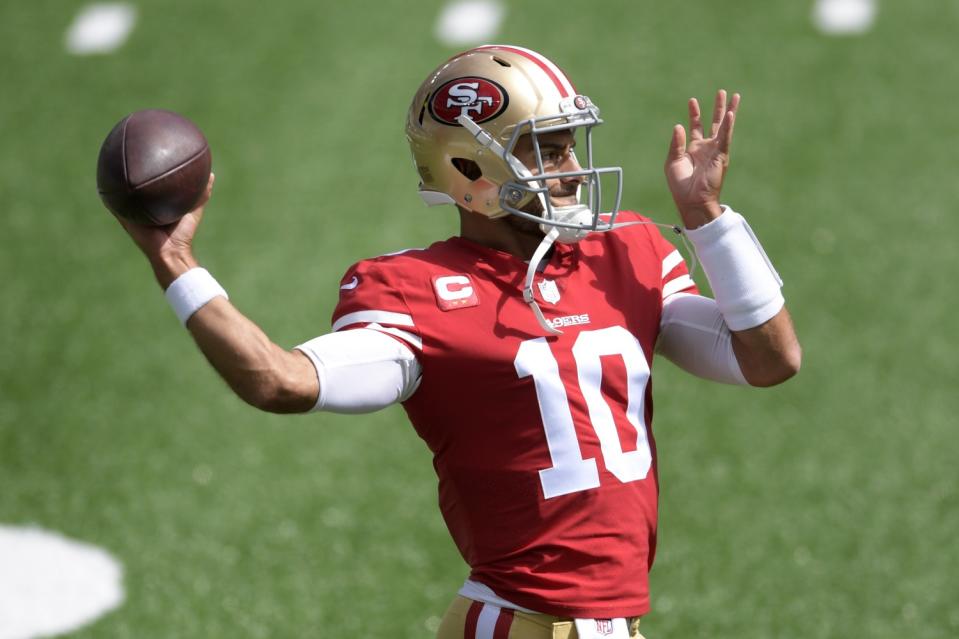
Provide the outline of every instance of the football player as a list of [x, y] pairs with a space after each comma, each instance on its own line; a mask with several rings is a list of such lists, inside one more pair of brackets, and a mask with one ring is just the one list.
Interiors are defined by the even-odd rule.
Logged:
[[594, 164], [592, 130], [602, 123], [598, 106], [575, 88], [562, 70], [541, 54], [512, 45], [476, 47], [447, 61], [429, 75], [414, 96], [405, 124], [424, 201], [429, 205], [452, 204], [459, 210], [461, 234], [429, 246], [362, 260], [345, 271], [330, 331], [289, 351], [280, 348], [229, 302], [226, 293], [196, 261], [191, 246], [203, 206], [168, 228], [123, 225], [150, 260], [169, 301], [205, 355], [240, 397], [263, 410], [278, 412], [324, 411], [363, 413], [401, 402], [415, 429], [433, 453], [442, 515], [471, 572], [440, 623], [439, 638], [639, 637], [639, 619], [649, 610], [648, 573], [656, 546], [658, 484], [652, 424], [651, 369], [656, 352], [697, 376], [726, 383], [769, 386], [790, 378], [799, 368], [800, 348], [781, 294], [779, 277], [743, 217], [719, 202], [740, 98], [718, 91], [710, 123], [704, 123], [697, 100], [688, 102], [689, 128], [675, 126], [664, 169], [683, 226], [679, 230], [693, 244], [716, 298], [701, 297], [680, 254], [647, 217], [619, 209], [623, 171]]

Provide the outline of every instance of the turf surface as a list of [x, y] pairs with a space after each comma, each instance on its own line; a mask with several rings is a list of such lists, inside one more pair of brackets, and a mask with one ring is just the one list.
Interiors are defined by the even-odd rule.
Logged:
[[[0, 5], [0, 275], [0, 523], [45, 526], [108, 548], [126, 565], [127, 603], [76, 637], [427, 637], [466, 573], [438, 515], [429, 456], [398, 409], [360, 418], [265, 416], [239, 403], [211, 371], [166, 307], [144, 261], [97, 201], [93, 177], [97, 147], [114, 122], [135, 108], [162, 107], [186, 113], [206, 131], [213, 150], [218, 185], [198, 242], [198, 253], [238, 305], [285, 346], [326, 331], [343, 269], [358, 258], [431, 242], [456, 232], [452, 212], [420, 206], [401, 128], [414, 86], [451, 51], [431, 36], [441, 2], [142, 2], [133, 38], [115, 55], [78, 58], [63, 53], [62, 35], [80, 3], [39, 0]], [[499, 40], [529, 46], [552, 56], [602, 108], [608, 124], [596, 134], [600, 160], [626, 167], [626, 203], [668, 222], [674, 215], [660, 170], [671, 125], [684, 117], [685, 98], [724, 86], [744, 93], [725, 199], [748, 216], [780, 272], [805, 350], [804, 371], [785, 387], [770, 390], [730, 389], [691, 379], [663, 362], [656, 368], [656, 427], [663, 493], [660, 553], [652, 577], [654, 611], [643, 623], [647, 637], [953, 637], [959, 635], [957, 363], [955, 271], [959, 182], [955, 177], [959, 67], [955, 62], [959, 7], [956, 2], [882, 3], [875, 29], [860, 38], [826, 38], [810, 27], [811, 3], [610, 1], [594, 3], [511, 2]]]

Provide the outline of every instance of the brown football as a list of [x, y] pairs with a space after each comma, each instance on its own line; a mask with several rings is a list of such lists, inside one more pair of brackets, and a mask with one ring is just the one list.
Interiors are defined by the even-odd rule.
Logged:
[[101, 146], [97, 169], [97, 186], [100, 197], [111, 211], [132, 222], [157, 226], [171, 224], [195, 207], [204, 193], [211, 171], [211, 153], [206, 139], [198, 127], [188, 119], [172, 111], [149, 109], [134, 112], [121, 120], [110, 132]]

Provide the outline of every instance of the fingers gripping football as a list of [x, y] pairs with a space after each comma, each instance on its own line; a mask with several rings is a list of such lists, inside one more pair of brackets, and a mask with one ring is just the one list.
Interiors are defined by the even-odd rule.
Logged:
[[211, 172], [204, 192], [195, 208], [173, 223], [163, 226], [149, 226], [129, 221], [118, 215], [114, 216], [148, 259], [161, 286], [165, 289], [181, 274], [198, 265], [193, 253], [192, 242], [203, 216], [204, 208], [211, 195], [215, 177]]

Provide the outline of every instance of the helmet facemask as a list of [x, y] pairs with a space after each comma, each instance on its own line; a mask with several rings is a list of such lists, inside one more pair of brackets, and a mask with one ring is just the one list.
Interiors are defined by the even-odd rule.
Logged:
[[[488, 148], [504, 162], [512, 179], [501, 184], [499, 195], [499, 203], [504, 212], [538, 223], [545, 234], [557, 228], [556, 240], [567, 243], [576, 242], [591, 232], [612, 230], [620, 207], [622, 190], [622, 169], [618, 167], [595, 167], [593, 160], [592, 128], [602, 123], [597, 109], [585, 95], [562, 100], [559, 114], [533, 117], [519, 122], [513, 127], [505, 146], [501, 146], [479, 126], [463, 117], [460, 121], [474, 136], [480, 145]], [[586, 165], [575, 171], [547, 172], [540, 146], [540, 135], [563, 131], [575, 132], [584, 129], [586, 153]], [[553, 203], [546, 182], [551, 179], [581, 178], [582, 182], [576, 194], [577, 204], [560, 206]], [[517, 159], [514, 152], [519, 141], [525, 135], [529, 135], [536, 164], [535, 173]], [[615, 181], [607, 210], [603, 210], [603, 175]], [[537, 214], [523, 209], [531, 200], [538, 200], [541, 209]]]

